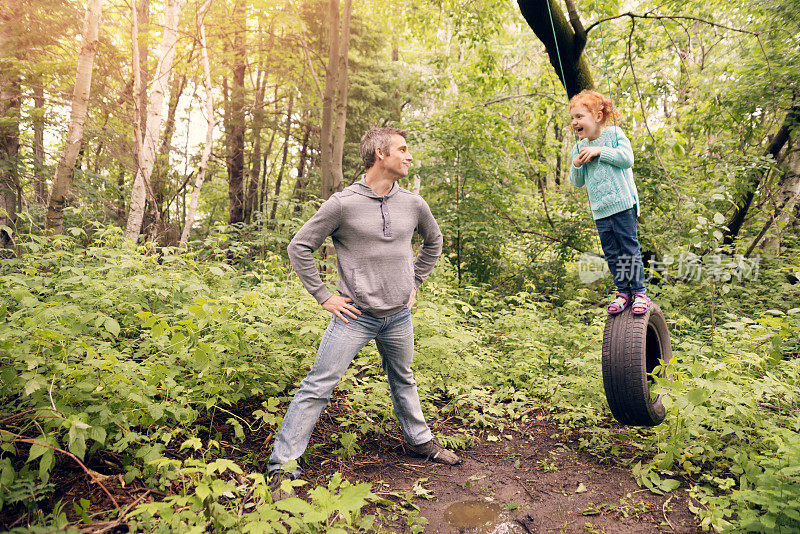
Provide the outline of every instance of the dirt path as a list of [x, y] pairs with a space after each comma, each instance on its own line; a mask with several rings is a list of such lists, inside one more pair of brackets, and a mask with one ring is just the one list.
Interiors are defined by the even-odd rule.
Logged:
[[[385, 436], [380, 440], [363, 442], [358, 455], [346, 461], [324, 453], [330, 446], [321, 446], [315, 456], [317, 464], [306, 468], [304, 478], [322, 483], [335, 471], [340, 471], [348, 478], [373, 483], [373, 492], [407, 490], [414, 486], [430, 492], [429, 499], [418, 498], [413, 501], [429, 523], [424, 532], [437, 533], [623, 532], [647, 533], [664, 532], [701, 532], [697, 522], [688, 508], [689, 496], [683, 487], [662, 498], [639, 488], [628, 470], [603, 465], [589, 454], [575, 451], [570, 444], [551, 437], [559, 434], [555, 427], [543, 420], [535, 420], [518, 431], [501, 436], [496, 441], [480, 440], [467, 450], [461, 452], [463, 464], [451, 467], [430, 463], [406, 454], [396, 438]], [[322, 418], [313, 440], [324, 443], [325, 434], [335, 429], [332, 419]], [[398, 532], [408, 531], [408, 527], [398, 526]]]

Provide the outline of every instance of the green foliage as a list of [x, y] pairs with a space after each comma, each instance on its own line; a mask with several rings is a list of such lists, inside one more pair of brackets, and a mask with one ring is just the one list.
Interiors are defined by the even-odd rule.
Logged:
[[[560, 409], [553, 417], [568, 431], [576, 433], [582, 446], [601, 456], [630, 466], [638, 484], [656, 493], [670, 492], [681, 485], [680, 477], [701, 482], [695, 492], [704, 506], [696, 510], [704, 525], [723, 530], [734, 527], [748, 531], [799, 527], [796, 513], [800, 484], [797, 474], [800, 423], [795, 410], [800, 400], [800, 370], [796, 342], [800, 319], [799, 309], [763, 311], [752, 319], [735, 311], [736, 298], [723, 299], [716, 312], [728, 320], [709, 332], [703, 325], [711, 324], [706, 304], [704, 313], [688, 317], [677, 306], [685, 300], [702, 299], [710, 288], [680, 285], [673, 289], [679, 297], [663, 295], [658, 300], [663, 303], [672, 329], [673, 360], [668, 370], [672, 380], [656, 379], [656, 387], [667, 394], [668, 418], [654, 429], [620, 428], [609, 424], [610, 415], [603, 397], [599, 355], [604, 311], [587, 312], [583, 301], [567, 302], [559, 311], [527, 304], [498, 312], [493, 321], [497, 343], [507, 355], [505, 381], [550, 401]], [[785, 302], [797, 302], [795, 290]], [[570, 317], [571, 326], [564, 327], [563, 317]]]

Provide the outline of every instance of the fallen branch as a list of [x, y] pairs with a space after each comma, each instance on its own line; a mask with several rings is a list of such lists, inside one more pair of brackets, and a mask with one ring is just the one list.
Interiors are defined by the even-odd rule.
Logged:
[[12, 441], [36, 445], [59, 452], [73, 459], [85, 472], [91, 478], [94, 483], [98, 484], [110, 499], [118, 511], [120, 507], [116, 500], [106, 487], [102, 483], [99, 478], [94, 475], [98, 474], [86, 467], [84, 463], [73, 454], [60, 448], [39, 442], [14, 433], [7, 430], [0, 429], [0, 436], [4, 433], [15, 437]]

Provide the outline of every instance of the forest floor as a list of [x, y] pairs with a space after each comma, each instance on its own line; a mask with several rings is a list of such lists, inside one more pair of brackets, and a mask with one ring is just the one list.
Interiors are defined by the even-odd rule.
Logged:
[[[342, 431], [335, 419], [338, 414], [350, 409], [345, 396], [335, 393], [331, 404], [323, 413], [314, 431], [310, 445], [313, 455], [304, 469], [302, 478], [310, 483], [308, 487], [326, 484], [336, 471], [351, 482], [368, 482], [377, 496], [415, 495], [398, 505], [406, 508], [399, 513], [372, 503], [363, 513], [376, 513], [384, 528], [398, 532], [409, 532], [408, 519], [416, 505], [427, 533], [499, 534], [565, 532], [644, 533], [676, 532], [685, 533], [701, 532], [698, 523], [689, 509], [690, 497], [683, 487], [661, 497], [637, 486], [629, 470], [611, 466], [578, 449], [576, 440], [562, 434], [543, 412], [513, 430], [507, 429], [498, 436], [483, 433], [467, 449], [458, 451], [464, 461], [458, 466], [446, 466], [415, 457], [403, 449], [399, 428], [382, 436], [372, 434], [358, 442], [358, 452], [347, 458], [333, 453], [335, 440], [330, 435]], [[60, 461], [51, 481], [55, 486], [54, 498], [67, 504], [64, 509], [71, 521], [80, 521], [71, 504], [87, 498], [92, 504], [89, 513], [107, 510], [111, 502], [96, 484], [90, 482], [84, 472]], [[229, 451], [224, 455], [247, 469], [248, 463], [255, 471], [265, 469], [273, 435], [268, 429], [246, 433], [245, 441], [234, 443], [231, 426], [216, 423], [211, 427], [224, 438], [219, 442]], [[147, 489], [137, 482], [123, 488], [120, 475], [103, 476], [104, 483], [122, 507], [163, 498], [165, 494]], [[83, 532], [127, 532], [125, 525], [100, 522], [77, 527]], [[22, 518], [7, 507], [0, 516], [1, 530], [20, 525]], [[236, 411], [243, 415], [260, 405], [252, 398], [236, 407]], [[460, 432], [457, 427], [436, 429], [445, 435]], [[298, 488], [298, 496], [303, 497], [305, 488]], [[93, 464], [103, 463], [102, 455]]]
[[[689, 509], [690, 498], [686, 488], [680, 488], [664, 496], [659, 496], [637, 486], [629, 470], [611, 466], [586, 453], [578, 451], [577, 443], [564, 435], [541, 412], [528, 422], [497, 436], [484, 435], [465, 450], [458, 451], [464, 461], [458, 466], [445, 466], [414, 457], [403, 449], [398, 427], [397, 435], [374, 437], [359, 443], [360, 449], [357, 454], [345, 460], [328, 452], [332, 446], [318, 447], [313, 464], [304, 468], [303, 479], [322, 485], [337, 471], [351, 481], [371, 482], [373, 493], [411, 491], [422, 496], [413, 501], [427, 520], [426, 533], [493, 534], [567, 532], [693, 533], [702, 531], [695, 517]], [[323, 414], [310, 443], [331, 443], [330, 434], [340, 430], [334, 420], [336, 409], [347, 409], [339, 404], [335, 395], [334, 401]], [[408, 528], [401, 525], [395, 529], [399, 532], [408, 532]], [[448, 429], [438, 429], [446, 435]]]

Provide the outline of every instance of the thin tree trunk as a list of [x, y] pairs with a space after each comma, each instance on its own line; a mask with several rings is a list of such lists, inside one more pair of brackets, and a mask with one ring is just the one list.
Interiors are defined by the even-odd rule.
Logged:
[[341, 34], [338, 54], [337, 105], [337, 114], [332, 145], [332, 176], [331, 193], [341, 191], [344, 185], [343, 166], [343, 150], [345, 138], [346, 127], [348, 92], [348, 56], [350, 36], [350, 26], [352, 7], [352, 0], [345, 0], [345, 6], [341, 24]]
[[[556, 186], [560, 186], [562, 175], [562, 156], [563, 150], [559, 149], [556, 155], [556, 162], [554, 174], [554, 179]], [[562, 147], [564, 141], [563, 130], [558, 121], [555, 121], [554, 128], [554, 134], [557, 146]]]
[[334, 101], [337, 83], [339, 63], [339, 0], [329, 0], [329, 53], [326, 74], [325, 90], [322, 102], [321, 135], [321, 197], [326, 200], [335, 192], [335, 178], [333, 174], [333, 141], [334, 119]]
[[281, 185], [288, 154], [288, 143], [291, 131], [291, 120], [293, 108], [293, 103], [294, 95], [290, 95], [286, 120], [286, 126], [281, 164], [275, 187], [275, 194], [273, 199], [272, 208], [270, 216], [270, 220], [275, 220], [280, 192]]
[[117, 180], [117, 187], [119, 196], [117, 206], [117, 221], [120, 226], [125, 223], [125, 215], [126, 211], [125, 204], [125, 168], [124, 166], [120, 161]]
[[140, 154], [143, 137], [143, 133], [146, 129], [147, 87], [149, 73], [148, 66], [149, 38], [149, 14], [150, 0], [131, 1], [131, 36], [132, 78], [134, 132], [132, 175], [134, 182], [138, 174], [138, 169], [140, 162]]
[[[292, 197], [297, 200], [298, 206], [305, 201], [305, 193], [307, 185], [305, 178], [306, 174], [306, 166], [308, 154], [310, 135], [310, 124], [306, 123], [304, 126], [304, 131], [297, 171], [297, 178], [293, 190]], [[297, 212], [297, 207], [294, 211]]]
[[37, 205], [45, 206], [47, 202], [47, 184], [44, 172], [45, 155], [44, 152], [44, 127], [45, 123], [44, 94], [43, 80], [41, 75], [37, 75], [33, 81], [34, 85], [33, 90], [34, 111], [32, 123], [34, 132], [33, 157], [34, 187], [34, 200]]
[[[747, 185], [731, 217], [725, 225], [728, 229], [724, 233], [723, 244], [730, 245], [736, 238], [746, 218], [747, 213], [764, 174], [754, 173], [749, 176]], [[765, 156], [771, 155], [775, 159], [789, 139], [792, 132], [800, 122], [800, 104], [795, 103], [786, 115], [783, 123], [764, 151]]]
[[0, 248], [9, 248], [15, 245], [13, 235], [16, 231], [17, 215], [17, 207], [20, 191], [18, 170], [19, 150], [19, 124], [21, 104], [21, 92], [20, 81], [18, 77], [2, 73], [0, 77], [0, 135]]
[[229, 183], [228, 189], [229, 197], [229, 224], [239, 223], [244, 221], [244, 144], [245, 122], [245, 89], [244, 84], [246, 69], [246, 45], [245, 41], [246, 21], [246, 0], [237, 0], [234, 5], [232, 24], [234, 28], [234, 59], [231, 98], [231, 104], [228, 169]]
[[[272, 149], [277, 131], [277, 124], [271, 134], [267, 149], [264, 153], [262, 165], [261, 188], [261, 192], [259, 204], [260, 206], [259, 211], [265, 216], [267, 215], [268, 191], [268, 186], [267, 175], [268, 177], [267, 164], [272, 153]], [[274, 95], [275, 111], [276, 117], [278, 112], [278, 83], [276, 83], [274, 90]], [[270, 176], [272, 170], [270, 168]]]
[[[168, 81], [175, 53], [175, 47], [177, 40], [177, 27], [181, 12], [187, 0], [168, 0], [166, 11], [163, 37], [159, 47], [158, 62], [153, 82], [152, 92], [149, 100], [147, 116], [147, 124], [142, 143], [137, 172], [133, 185], [130, 208], [125, 235], [131, 239], [136, 239], [140, 233], [144, 216], [145, 200], [148, 195], [152, 196], [150, 181], [154, 164], [158, 139], [158, 134], [162, 124], [162, 108], [164, 99], [168, 96], [169, 88]], [[161, 224], [158, 219], [155, 224]]]
[[252, 128], [253, 136], [253, 148], [250, 160], [250, 165], [248, 185], [245, 206], [245, 220], [249, 222], [252, 220], [252, 215], [258, 196], [258, 187], [260, 175], [261, 163], [261, 134], [264, 118], [264, 96], [266, 85], [266, 78], [264, 71], [259, 69], [256, 84], [256, 91], [255, 100], [253, 108], [253, 124]]
[[63, 212], [74, 170], [81, 148], [85, 120], [87, 114], [92, 75], [92, 68], [98, 45], [99, 28], [102, 15], [103, 0], [89, 0], [87, 7], [82, 30], [82, 44], [78, 59], [67, 140], [54, 177], [49, 199], [46, 220], [46, 229], [53, 234], [61, 234], [63, 230]]
[[747, 250], [744, 256], [749, 257], [752, 253], [761, 239], [775, 222], [779, 227], [773, 236], [765, 239], [761, 247], [762, 250], [776, 250], [776, 257], [780, 251], [780, 239], [782, 230], [791, 222], [795, 208], [800, 200], [800, 149], [794, 149], [789, 156], [789, 169], [780, 179], [778, 185], [779, 190], [777, 194], [775, 209]]
[[148, 64], [149, 44], [149, 23], [150, 19], [149, 14], [150, 0], [140, 0], [136, 8], [136, 41], [134, 51], [138, 48], [137, 62], [136, 64], [140, 82], [139, 86], [135, 93], [135, 97], [139, 105], [141, 111], [139, 119], [139, 125], [141, 133], [146, 130], [146, 122], [147, 118], [144, 112], [147, 108], [147, 92], [146, 90], [149, 78]]
[[[158, 155], [156, 159], [152, 176], [152, 186], [156, 204], [149, 209], [159, 211], [159, 216], [163, 221], [169, 218], [168, 206], [163, 205], [167, 195], [167, 190], [170, 152], [172, 147], [172, 139], [175, 128], [175, 120], [178, 104], [186, 86], [187, 76], [185, 74], [178, 76], [174, 76], [171, 89], [164, 130]], [[191, 53], [188, 61], [191, 61]]]
[[182, 248], [186, 248], [191, 230], [193, 225], [200, 192], [203, 184], [208, 161], [210, 156], [213, 142], [214, 116], [213, 99], [211, 85], [210, 65], [207, 50], [205, 30], [200, 13], [206, 14], [212, 0], [206, 0], [203, 6], [197, 15], [199, 28], [201, 49], [201, 57], [204, 71], [205, 109], [207, 120], [207, 129], [205, 143], [197, 176], [195, 182], [179, 245]]

